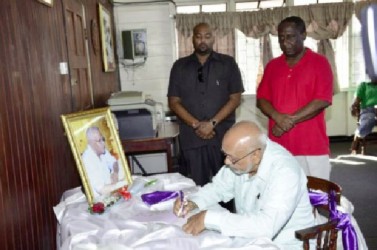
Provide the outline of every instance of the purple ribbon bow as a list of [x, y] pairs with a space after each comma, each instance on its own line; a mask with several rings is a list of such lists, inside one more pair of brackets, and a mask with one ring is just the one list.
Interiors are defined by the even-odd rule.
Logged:
[[330, 220], [336, 219], [338, 220], [337, 229], [342, 231], [342, 237], [343, 245], [345, 250], [358, 250], [357, 237], [355, 230], [351, 222], [349, 214], [342, 212], [336, 209], [336, 195], [335, 191], [331, 191], [329, 196], [327, 193], [309, 191], [309, 195], [311, 204], [315, 207], [321, 205], [325, 205], [329, 204], [330, 216]]
[[179, 196], [179, 191], [155, 191], [155, 192], [143, 194], [141, 196], [143, 202], [149, 205], [153, 205], [157, 203], [162, 202], [175, 198]]

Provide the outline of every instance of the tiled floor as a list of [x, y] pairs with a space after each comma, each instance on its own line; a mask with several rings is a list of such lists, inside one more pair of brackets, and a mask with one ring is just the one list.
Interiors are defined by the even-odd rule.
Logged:
[[363, 234], [369, 249], [377, 249], [377, 181], [377, 144], [369, 145], [367, 149], [368, 155], [363, 156], [359, 155], [350, 155], [350, 150], [351, 141], [344, 141], [342, 142], [333, 142], [330, 144], [331, 150], [331, 156], [333, 168], [331, 175], [331, 180], [335, 181], [341, 185], [343, 189], [343, 194], [354, 204], [354, 216]]

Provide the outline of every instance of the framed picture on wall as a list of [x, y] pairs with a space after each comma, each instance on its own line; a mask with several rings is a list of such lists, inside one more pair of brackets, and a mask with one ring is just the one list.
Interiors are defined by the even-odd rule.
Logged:
[[89, 205], [92, 206], [94, 203], [108, 201], [118, 189], [128, 186], [132, 184], [132, 180], [128, 164], [114, 123], [112, 114], [109, 108], [100, 108], [87, 111], [84, 111], [63, 115], [61, 117], [65, 130], [77, 167]]
[[134, 53], [135, 57], [146, 57], [147, 55], [147, 45], [146, 47], [147, 42], [147, 38], [146, 29], [142, 29], [140, 30], [133, 30], [132, 34], [133, 38]]
[[54, 6], [53, 5], [53, 0], [38, 0], [38, 2], [42, 3], [50, 7]]
[[114, 71], [116, 67], [115, 60], [114, 44], [114, 40], [112, 32], [113, 31], [111, 19], [111, 14], [103, 5], [99, 4], [99, 14], [100, 30], [100, 34], [102, 53], [103, 67], [105, 72], [109, 72]]

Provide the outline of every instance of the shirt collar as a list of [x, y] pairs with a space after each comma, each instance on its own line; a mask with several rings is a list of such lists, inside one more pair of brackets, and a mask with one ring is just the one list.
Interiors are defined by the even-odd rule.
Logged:
[[[294, 65], [291, 67], [289, 68], [292, 68], [297, 67], [297, 66], [302, 64], [303, 63], [309, 59], [307, 58], [310, 58], [313, 53], [313, 51], [309, 48], [305, 47], [305, 52], [301, 59]], [[283, 53], [282, 55], [282, 59], [283, 59], [285, 63], [286, 61], [286, 57]], [[286, 65], [288, 66], [287, 62]]]
[[266, 146], [263, 153], [262, 159], [258, 168], [258, 170], [255, 176], [263, 180], [264, 181], [266, 181], [269, 174], [271, 168], [268, 166], [272, 163], [271, 162], [270, 158], [268, 156], [270, 153], [271, 144], [271, 140], [269, 139], [267, 139], [266, 144]]
[[[207, 60], [207, 62], [211, 60], [220, 60], [220, 56], [219, 53], [215, 52], [216, 51], [212, 51]], [[198, 62], [198, 59], [194, 51], [189, 57], [190, 57], [190, 61], [191, 60]]]

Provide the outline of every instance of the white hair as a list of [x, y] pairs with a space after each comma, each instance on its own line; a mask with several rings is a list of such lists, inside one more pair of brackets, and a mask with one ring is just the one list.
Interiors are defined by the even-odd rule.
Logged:
[[92, 126], [94, 127], [90, 127], [86, 130], [86, 134], [87, 140], [92, 140], [94, 135], [97, 133], [101, 134], [100, 129], [96, 126]]

